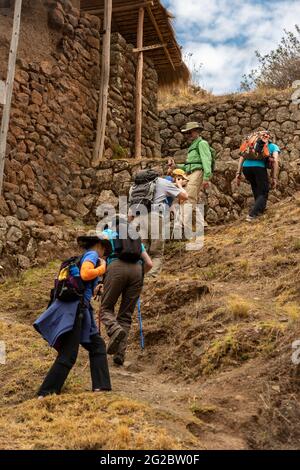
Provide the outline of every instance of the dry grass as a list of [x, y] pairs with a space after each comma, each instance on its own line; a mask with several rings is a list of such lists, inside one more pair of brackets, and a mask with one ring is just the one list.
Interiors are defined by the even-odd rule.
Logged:
[[248, 301], [241, 297], [237, 295], [231, 295], [227, 302], [227, 309], [234, 319], [238, 319], [245, 318], [249, 317], [251, 310], [251, 305]]
[[[211, 93], [201, 89], [196, 91], [191, 87], [183, 84], [173, 89], [160, 89], [158, 104], [160, 110], [166, 110], [172, 108], [191, 106], [198, 104], [212, 103], [219, 104], [231, 101], [237, 101], [240, 99], [258, 100], [269, 99], [279, 94], [278, 90], [262, 88], [249, 92], [239, 93], [234, 93], [226, 95], [214, 95]], [[290, 97], [293, 89], [282, 90], [281, 94]]]
[[299, 303], [291, 302], [290, 302], [285, 305], [284, 304], [283, 310], [288, 316], [288, 318], [292, 321], [298, 321], [300, 318], [300, 307]]
[[23, 321], [27, 321], [32, 322], [47, 305], [50, 297], [50, 291], [54, 284], [54, 279], [59, 267], [60, 261], [53, 261], [45, 266], [37, 268], [33, 268], [23, 273], [18, 277], [9, 278], [6, 282], [0, 285], [0, 296], [1, 302], [0, 313], [2, 318], [4, 317], [8, 319], [15, 320], [19, 318]]
[[[83, 393], [78, 395], [70, 394], [48, 397], [43, 400], [31, 400], [16, 406], [2, 410], [0, 421], [0, 449], [32, 449], [36, 450], [47, 449], [89, 450], [106, 449], [118, 450], [127, 449], [176, 449], [182, 447], [180, 441], [169, 436], [165, 430], [155, 425], [155, 412], [145, 405], [117, 397], [110, 393], [102, 394]], [[113, 405], [117, 402], [120, 404], [117, 408]]]
[[180, 84], [180, 85], [169, 88], [160, 88], [158, 96], [158, 104], [160, 110], [173, 108], [178, 107], [190, 106], [194, 104], [204, 103], [212, 97], [207, 91], [184, 84]]
[[0, 339], [5, 342], [7, 354], [6, 365], [1, 365], [0, 372], [1, 411], [0, 420], [0, 449], [7, 449], [172, 449], [181, 448], [181, 442], [173, 437], [160, 425], [154, 424], [159, 420], [151, 407], [127, 398], [117, 396], [111, 393], [99, 394], [84, 392], [90, 385], [88, 375], [82, 373], [83, 366], [87, 358], [81, 357], [70, 375], [62, 395], [49, 397], [41, 401], [33, 398], [54, 357], [54, 353], [41, 339], [32, 327], [15, 323], [9, 323], [0, 321]]
[[251, 358], [257, 357], [263, 354], [268, 354], [272, 352], [278, 339], [284, 332], [285, 326], [279, 322], [273, 321], [271, 322], [260, 322], [249, 325], [240, 324], [229, 327], [225, 334], [212, 342], [201, 358], [200, 368], [204, 374], [210, 374], [222, 365], [232, 365], [232, 360], [238, 363], [242, 362]]

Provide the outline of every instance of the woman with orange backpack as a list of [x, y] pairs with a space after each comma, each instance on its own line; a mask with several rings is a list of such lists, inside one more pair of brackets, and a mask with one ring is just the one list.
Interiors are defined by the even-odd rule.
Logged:
[[269, 184], [268, 169], [272, 169], [272, 188], [276, 190], [279, 167], [279, 158], [280, 148], [271, 141], [271, 134], [267, 131], [259, 131], [250, 135], [242, 144], [240, 150], [240, 158], [236, 178], [236, 182], [238, 186], [240, 185], [242, 172], [249, 183], [250, 183], [255, 201], [246, 219], [249, 222], [255, 221], [259, 216], [263, 214], [266, 208], [267, 204], [270, 185]]

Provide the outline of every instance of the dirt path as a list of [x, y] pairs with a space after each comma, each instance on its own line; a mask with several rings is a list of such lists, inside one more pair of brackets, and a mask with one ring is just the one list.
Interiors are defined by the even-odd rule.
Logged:
[[209, 449], [248, 449], [249, 446], [241, 425], [255, 419], [257, 411], [257, 402], [244, 386], [244, 381], [250, 376], [254, 377], [257, 366], [257, 362], [246, 364], [237, 371], [233, 369], [218, 375], [218, 378], [214, 377], [199, 380], [195, 383], [187, 383], [179, 381], [175, 383], [162, 374], [158, 375], [155, 365], [144, 364], [140, 359], [138, 367], [131, 352], [129, 360], [124, 369], [117, 368], [112, 365], [111, 370], [114, 389], [117, 393], [149, 404], [161, 412], [163, 416], [169, 415], [173, 417], [172, 431], [186, 441], [192, 436], [197, 439], [191, 441], [193, 448]]

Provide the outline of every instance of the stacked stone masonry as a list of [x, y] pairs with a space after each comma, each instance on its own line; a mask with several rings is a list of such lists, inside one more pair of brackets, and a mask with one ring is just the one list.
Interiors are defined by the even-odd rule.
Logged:
[[[4, 259], [13, 254], [26, 253], [27, 245], [31, 241], [26, 224], [30, 226], [32, 221], [49, 226], [65, 225], [70, 220], [93, 220], [98, 199], [102, 200], [108, 196], [113, 199], [119, 194], [124, 194], [130, 185], [131, 175], [126, 169], [130, 164], [117, 162], [121, 159], [131, 160], [134, 155], [135, 116], [134, 109], [136, 58], [133, 48], [118, 34], [112, 35], [111, 60], [111, 73], [104, 161], [95, 169], [91, 165], [96, 132], [101, 65], [101, 23], [99, 18], [80, 12], [70, 0], [45, 0], [44, 4], [48, 9], [48, 25], [57, 41], [55, 50], [49, 51], [49, 59], [36, 62], [29, 61], [19, 57], [16, 70], [6, 157], [3, 195], [0, 200], [1, 229], [0, 236], [0, 253]], [[149, 158], [160, 156], [159, 122], [157, 108], [157, 96], [158, 84], [157, 75], [151, 61], [146, 58], [145, 62], [143, 86], [143, 106], [142, 157]], [[17, 233], [21, 230], [24, 236], [15, 240]], [[29, 14], [35, 12], [33, 4]], [[0, 105], [0, 117], [3, 110]]]
[[175, 157], [179, 162], [184, 161], [188, 144], [180, 130], [187, 121], [198, 121], [203, 124], [204, 130], [201, 135], [217, 150], [218, 158], [212, 186], [207, 195], [202, 195], [202, 199], [206, 204], [207, 220], [212, 223], [220, 223], [238, 218], [241, 210], [251, 204], [252, 198], [250, 186], [244, 182], [238, 190], [234, 182], [239, 154], [239, 147], [244, 137], [253, 131], [259, 128], [269, 129], [272, 133], [275, 141], [282, 149], [281, 158], [281, 167], [278, 190], [270, 194], [270, 200], [274, 202], [287, 195], [291, 195], [300, 183], [300, 106], [291, 102], [291, 94], [285, 93], [278, 93], [256, 99], [253, 95], [227, 97], [202, 104], [165, 110], [160, 113], [160, 134], [162, 142], [162, 153], [164, 157]]
[[[59, 2], [50, 2], [49, 25], [61, 31], [61, 39], [51, 60], [33, 64], [19, 59], [16, 73], [12, 106], [5, 171], [4, 196], [1, 206], [1, 215], [14, 215], [20, 220], [36, 219], [51, 224], [64, 222], [65, 216], [75, 218], [85, 215], [100, 192], [107, 175], [101, 175], [100, 167], [93, 170], [91, 165], [97, 120], [97, 110], [100, 76], [101, 28], [100, 21], [97, 17], [79, 13], [67, 0]], [[111, 80], [105, 150], [105, 158], [110, 160], [133, 157], [134, 121], [135, 67], [136, 56], [120, 35], [116, 34], [112, 37], [111, 68]], [[160, 141], [157, 108], [157, 75], [150, 62], [146, 61], [144, 83], [143, 157], [160, 156]], [[116, 184], [111, 176], [112, 184], [122, 187], [117, 178]]]
[[118, 33], [112, 36], [110, 94], [104, 160], [95, 168], [91, 167], [97, 120], [97, 109], [99, 93], [101, 49], [101, 24], [97, 17], [80, 13], [69, 0], [47, 1], [49, 27], [57, 40], [55, 50], [38, 63], [19, 58], [16, 72], [6, 159], [3, 195], [0, 199], [0, 244], [1, 266], [24, 268], [66, 253], [67, 249], [74, 249], [75, 227], [79, 223], [96, 224], [96, 208], [102, 203], [117, 204], [118, 196], [127, 194], [134, 175], [140, 168], [155, 167], [164, 173], [166, 157], [174, 156], [179, 162], [185, 159], [187, 143], [179, 130], [186, 121], [201, 121], [204, 126], [203, 135], [218, 152], [218, 161], [211, 189], [201, 198], [206, 204], [206, 218], [212, 224], [237, 219], [242, 211], [251, 201], [250, 186], [243, 182], [239, 190], [233, 182], [236, 170], [239, 145], [244, 135], [261, 126], [270, 129], [283, 150], [279, 189], [270, 196], [271, 202], [293, 193], [300, 180], [300, 107], [292, 104], [288, 94], [269, 95], [264, 98], [244, 97], [230, 97], [188, 107], [163, 111], [158, 116], [157, 105], [158, 78], [152, 64], [146, 59], [144, 76], [143, 107], [143, 160], [134, 160], [134, 105], [136, 56], [132, 49]]

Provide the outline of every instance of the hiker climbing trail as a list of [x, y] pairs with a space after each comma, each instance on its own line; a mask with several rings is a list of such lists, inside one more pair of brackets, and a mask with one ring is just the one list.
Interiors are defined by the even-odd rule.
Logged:
[[[299, 281], [299, 227], [300, 206], [297, 197], [275, 205], [250, 232], [246, 223], [236, 223], [211, 229], [206, 238], [205, 246], [200, 255], [185, 254], [186, 269], [178, 271], [176, 264], [184, 249], [180, 243], [167, 245], [165, 266], [160, 278], [146, 281], [147, 288], [141, 298], [145, 350], [141, 351], [137, 310], [134, 315], [134, 323], [129, 342], [129, 350], [124, 367], [113, 366], [110, 358], [113, 391], [103, 397], [90, 394], [89, 371], [86, 366], [87, 356], [85, 351], [80, 352], [78, 362], [69, 377], [62, 395], [45, 399], [44, 404], [38, 404], [38, 417], [42, 411], [54, 424], [64, 414], [73, 416], [77, 408], [82, 420], [90, 407], [101, 408], [101, 420], [112, 420], [111, 426], [123, 426], [121, 432], [136, 436], [128, 439], [126, 446], [147, 445], [144, 431], [148, 426], [161, 432], [159, 444], [151, 434], [153, 448], [176, 447], [209, 449], [218, 448], [231, 449], [293, 447], [295, 441], [291, 429], [297, 419], [296, 382], [291, 382], [290, 346], [299, 333]], [[17, 448], [38, 448], [47, 436], [46, 427], [35, 431], [33, 437], [23, 433], [24, 426], [34, 426], [35, 392], [54, 354], [32, 329], [32, 321], [47, 302], [47, 297], [59, 262], [24, 272], [20, 278], [10, 279], [0, 287], [1, 310], [0, 315], [1, 339], [7, 343], [8, 365], [0, 367], [2, 403], [1, 410], [5, 422], [0, 420], [2, 433], [14, 435]], [[102, 447], [93, 421], [92, 444], [86, 439], [70, 441], [71, 429], [67, 426], [60, 445], [75, 448]], [[271, 243], [258, 245], [253, 242], [261, 237], [267, 238]], [[50, 439], [48, 447], [57, 445]], [[139, 438], [134, 434], [137, 427]], [[285, 230], [280, 229], [284, 221]], [[64, 402], [65, 412], [61, 407]]]

